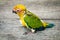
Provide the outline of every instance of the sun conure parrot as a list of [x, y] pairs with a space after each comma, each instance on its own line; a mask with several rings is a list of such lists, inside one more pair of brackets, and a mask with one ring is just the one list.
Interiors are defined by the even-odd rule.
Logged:
[[50, 28], [54, 25], [52, 24], [47, 23], [42, 20], [37, 16], [31, 12], [27, 10], [25, 6], [22, 4], [18, 4], [14, 6], [13, 9], [13, 13], [16, 13], [20, 18], [22, 25], [27, 28], [31, 30], [31, 32], [36, 32], [37, 31], [44, 30], [46, 28]]

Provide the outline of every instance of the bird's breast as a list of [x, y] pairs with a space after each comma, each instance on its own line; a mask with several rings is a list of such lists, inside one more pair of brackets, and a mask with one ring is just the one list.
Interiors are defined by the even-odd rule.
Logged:
[[24, 20], [24, 13], [20, 12], [22, 13], [17, 13], [23, 26], [26, 27], [26, 24]]
[[21, 22], [24, 27], [26, 27], [26, 24], [23, 17], [19, 19], [21, 20]]

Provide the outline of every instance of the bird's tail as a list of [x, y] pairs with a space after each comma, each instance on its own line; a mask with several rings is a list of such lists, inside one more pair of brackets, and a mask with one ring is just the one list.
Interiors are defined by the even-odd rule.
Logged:
[[53, 23], [49, 23], [46, 27], [47, 28], [51, 28], [55, 26]]

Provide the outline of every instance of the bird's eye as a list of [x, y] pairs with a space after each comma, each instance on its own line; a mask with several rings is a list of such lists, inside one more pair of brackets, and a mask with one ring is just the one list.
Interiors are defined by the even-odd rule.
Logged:
[[20, 9], [17, 9], [17, 11], [20, 11]]

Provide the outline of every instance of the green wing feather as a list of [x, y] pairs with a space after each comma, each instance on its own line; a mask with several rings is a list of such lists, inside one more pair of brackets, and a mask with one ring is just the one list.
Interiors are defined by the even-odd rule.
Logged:
[[42, 25], [43, 27], [43, 25], [40, 19], [35, 15], [29, 11], [27, 11], [25, 15], [24, 20], [29, 28], [40, 28]]

